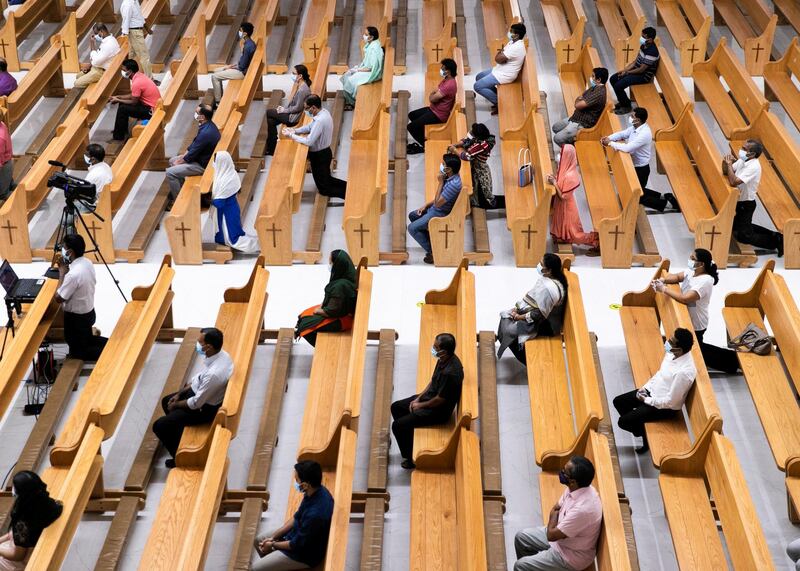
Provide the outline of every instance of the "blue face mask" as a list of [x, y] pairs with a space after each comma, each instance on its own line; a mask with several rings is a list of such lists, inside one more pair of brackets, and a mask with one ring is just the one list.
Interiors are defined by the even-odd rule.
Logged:
[[196, 342], [195, 350], [198, 355], [205, 356], [205, 353], [202, 346], [199, 342]]
[[667, 353], [671, 353], [672, 349], [672, 347], [669, 341], [670, 340], [666, 340], [664, 346], [666, 354]]
[[543, 268], [541, 263], [538, 263], [536, 267], [536, 269], [537, 273], [541, 276], [543, 276]]
[[439, 73], [442, 78], [446, 77], [446, 73], [445, 70], [441, 69], [440, 69]]
[[306, 109], [304, 112], [308, 117], [312, 118], [314, 117], [310, 111]]
[[508, 39], [513, 42], [514, 41], [513, 36], [511, 32], [508, 32], [507, 35]]
[[592, 88], [596, 87], [597, 84], [594, 78], [590, 78], [589, 83], [590, 87]]
[[431, 347], [430, 351], [432, 356], [435, 358], [438, 358], [438, 351], [434, 348], [436, 347]]
[[642, 46], [646, 43], [646, 39], [644, 37], [640, 37], [639, 42]]
[[445, 165], [441, 163], [439, 169], [440, 173], [445, 174]]
[[747, 161], [748, 158], [747, 153], [748, 152], [743, 149], [740, 149], [738, 152], [738, 157], [743, 161]]
[[561, 484], [566, 486], [569, 485], [570, 478], [567, 476], [563, 469], [559, 472], [559, 481]]
[[296, 491], [300, 493], [304, 493], [304, 491], [301, 486], [301, 484], [295, 481], [294, 483], [294, 487]]

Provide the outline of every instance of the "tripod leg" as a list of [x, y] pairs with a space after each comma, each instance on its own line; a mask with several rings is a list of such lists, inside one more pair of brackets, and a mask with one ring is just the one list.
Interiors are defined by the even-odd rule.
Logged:
[[89, 238], [94, 248], [90, 251], [96, 252], [112, 279], [121, 295], [127, 304], [128, 301], [120, 286], [118, 281], [111, 270], [96, 241], [93, 235], [89, 230], [87, 225], [80, 211], [76, 209], [74, 211], [80, 222], [86, 234]]

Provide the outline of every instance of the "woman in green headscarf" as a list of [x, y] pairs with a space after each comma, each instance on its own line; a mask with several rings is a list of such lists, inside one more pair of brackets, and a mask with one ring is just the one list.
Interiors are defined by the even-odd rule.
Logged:
[[358, 86], [382, 80], [384, 52], [379, 41], [379, 33], [376, 27], [368, 26], [363, 37], [365, 44], [363, 61], [358, 65], [348, 70], [341, 78], [346, 105], [345, 109], [352, 109], [355, 103]]
[[335, 332], [346, 331], [352, 328], [354, 311], [356, 306], [357, 287], [356, 282], [356, 269], [349, 255], [343, 250], [333, 250], [330, 255], [331, 273], [329, 282], [325, 288], [325, 294], [322, 304], [308, 308], [299, 315], [295, 331], [295, 339], [302, 337], [315, 347], [317, 332]]

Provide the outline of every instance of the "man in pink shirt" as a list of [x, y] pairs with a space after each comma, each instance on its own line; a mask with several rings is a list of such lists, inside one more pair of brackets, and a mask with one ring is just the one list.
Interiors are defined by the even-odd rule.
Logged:
[[424, 152], [425, 136], [425, 125], [446, 123], [454, 105], [457, 92], [457, 64], [453, 59], [445, 58], [440, 63], [440, 75], [442, 79], [438, 85], [436, 90], [429, 94], [428, 98], [430, 106], [411, 111], [408, 115], [409, 121], [407, 131], [416, 142], [407, 145], [407, 154], [418, 154]]
[[160, 92], [154, 81], [139, 71], [138, 63], [132, 59], [127, 59], [123, 62], [121, 72], [123, 77], [130, 80], [131, 95], [111, 96], [110, 102], [119, 104], [116, 116], [113, 134], [113, 139], [117, 141], [123, 141], [129, 137], [129, 121], [131, 117], [144, 120], [150, 118], [154, 108], [161, 98]]
[[13, 178], [13, 154], [11, 137], [7, 126], [5, 122], [0, 121], [0, 201], [9, 197], [14, 187]]
[[515, 535], [515, 546], [517, 561], [514, 566], [514, 571], [580, 571], [591, 565], [595, 558], [602, 520], [602, 507], [600, 498], [591, 483], [594, 478], [595, 470], [591, 462], [583, 456], [573, 456], [559, 474], [559, 481], [568, 487], [551, 510], [547, 526], [524, 529]]

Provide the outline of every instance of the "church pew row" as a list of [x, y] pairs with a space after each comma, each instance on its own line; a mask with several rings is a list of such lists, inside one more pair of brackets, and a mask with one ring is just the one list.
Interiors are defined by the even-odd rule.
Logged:
[[[291, 265], [296, 258], [308, 263], [315, 263], [323, 257], [319, 250], [293, 251], [292, 239], [293, 233], [293, 214], [299, 211], [305, 178], [308, 147], [290, 139], [280, 136], [270, 164], [254, 226], [259, 238], [261, 253], [265, 258], [268, 265]], [[310, 68], [312, 76], [311, 92], [324, 99], [326, 91], [325, 86], [330, 60], [331, 50], [326, 46], [314, 67]], [[311, 121], [303, 115], [297, 126], [306, 125]]]
[[655, 77], [655, 82], [632, 86], [630, 89], [632, 97], [641, 106], [646, 108], [648, 112], [648, 118], [647, 122], [655, 136], [659, 130], [672, 127], [686, 108], [693, 108], [693, 104], [671, 59], [665, 50], [660, 50], [660, 62]]
[[798, 128], [800, 128], [800, 91], [794, 82], [792, 78], [800, 78], [800, 43], [796, 36], [790, 44], [785, 53], [778, 61], [765, 63], [763, 75], [765, 96], [768, 100], [780, 102], [787, 114]]
[[769, 103], [751, 78], [749, 73], [734, 54], [723, 37], [708, 60], [696, 63], [693, 70], [695, 93], [695, 101], [706, 101], [724, 135], [729, 138], [733, 129], [743, 127], [755, 118], [761, 108], [769, 108]]
[[216, 25], [227, 18], [227, 10], [226, 3], [222, 0], [201, 0], [186, 28], [179, 42], [181, 50], [184, 54], [191, 46], [196, 44], [198, 48], [197, 58], [198, 62], [198, 73], [206, 74], [210, 71], [208, 59], [206, 41]]
[[481, 5], [486, 43], [489, 53], [493, 55], [502, 50], [508, 41], [507, 34], [510, 24], [522, 22], [522, 19], [518, 0], [482, 0]]
[[773, 41], [779, 17], [771, 11], [763, 0], [714, 0], [712, 4], [714, 9], [714, 22], [716, 26], [726, 25], [744, 51], [744, 66], [749, 76], [763, 76], [764, 65], [770, 60], [773, 49]]
[[786, 481], [789, 517], [793, 523], [798, 523], [798, 510], [800, 503], [800, 409], [794, 396], [793, 387], [800, 385], [800, 361], [796, 352], [790, 348], [800, 346], [800, 312], [782, 276], [774, 272], [775, 260], [768, 260], [749, 291], [727, 294], [722, 312], [730, 338], [737, 337], [750, 322], [767, 331], [764, 320], [768, 319], [775, 340], [781, 351], [762, 356], [746, 352], [737, 353], [738, 358], [778, 469], [786, 473]]
[[0, 31], [0, 50], [8, 65], [8, 70], [14, 72], [32, 67], [32, 62], [22, 62], [19, 55], [19, 46], [36, 27], [42, 22], [59, 22], [63, 20], [66, 14], [66, 6], [64, 0], [28, 0], [17, 10], [9, 14]]
[[775, 12], [778, 16], [778, 24], [790, 24], [796, 33], [800, 33], [800, 6], [793, 0], [773, 0]]
[[[429, 70], [431, 65], [438, 65], [442, 58], [453, 57], [453, 50], [457, 44], [455, 33], [456, 13], [456, 5], [455, 0], [423, 0], [422, 4], [423, 24], [423, 50], [425, 57], [425, 68]], [[458, 65], [460, 71], [462, 66]]]
[[[712, 22], [711, 18], [701, 0], [656, 0], [657, 25], [666, 27], [680, 55], [680, 63], [681, 77], [691, 77], [694, 64], [706, 59], [707, 48]], [[664, 50], [661, 55], [663, 61]]]
[[[553, 186], [547, 183], [547, 176], [552, 173], [552, 165], [547, 138], [547, 129], [540, 103], [540, 95], [536, 67], [536, 57], [533, 48], [528, 47], [523, 67], [516, 82], [498, 86], [498, 101], [501, 148], [506, 205], [506, 224], [511, 233], [517, 267], [535, 267], [546, 250], [547, 233], [541, 229], [547, 228], [551, 200], [555, 193]], [[533, 168], [533, 182], [531, 187], [519, 187], [519, 155], [525, 148], [530, 151]]]
[[309, 68], [313, 67], [322, 50], [327, 47], [330, 33], [333, 27], [336, 8], [336, 0], [311, 0], [304, 24], [303, 34], [301, 38], [301, 47], [303, 54], [303, 63]]
[[65, 72], [76, 73], [80, 72], [80, 64], [78, 48], [80, 41], [90, 30], [93, 24], [97, 22], [109, 24], [114, 23], [116, 19], [113, 2], [109, 0], [85, 0], [80, 3], [75, 11], [68, 13], [67, 18], [60, 31], [65, 43], [64, 61], [63, 68]]
[[382, 81], [362, 86], [358, 90], [351, 135], [351, 144], [348, 162], [348, 187], [344, 207], [342, 225], [347, 243], [347, 250], [354, 259], [366, 257], [370, 265], [378, 265], [380, 258], [380, 219], [386, 208], [386, 196], [388, 192], [390, 132], [390, 111], [392, 100], [392, 84], [394, 57], [394, 48], [388, 45], [385, 54], [384, 73]]
[[639, 50], [639, 40], [642, 30], [646, 24], [645, 15], [638, 0], [597, 0], [595, 4], [597, 9], [599, 22], [605, 29], [610, 43], [614, 49], [616, 68], [621, 69], [633, 62], [637, 57]]
[[581, 50], [587, 18], [581, 0], [542, 0], [541, 5], [545, 22], [551, 41], [556, 53], [556, 65], [559, 69], [562, 64], [574, 62], [579, 55]]

